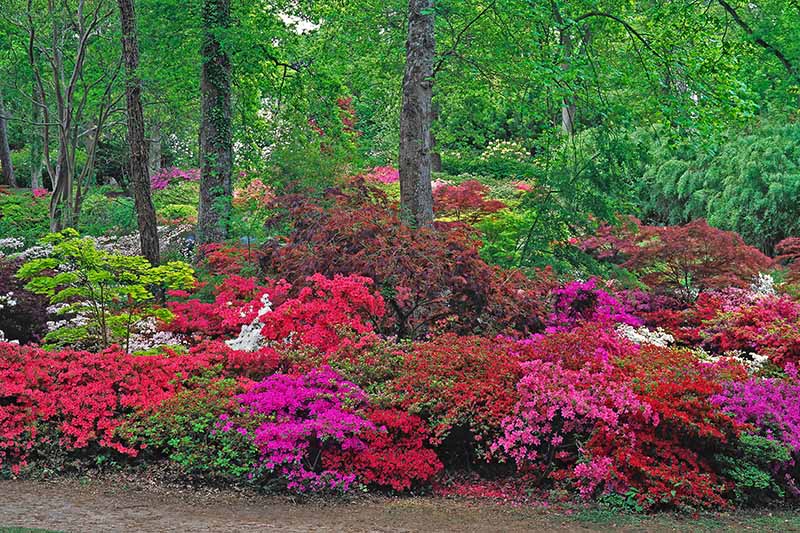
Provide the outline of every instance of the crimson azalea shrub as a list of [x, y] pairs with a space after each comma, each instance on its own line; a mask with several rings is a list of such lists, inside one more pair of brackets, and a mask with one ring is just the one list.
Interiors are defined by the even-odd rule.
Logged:
[[732, 379], [743, 379], [745, 372], [741, 367], [727, 363], [712, 365], [700, 362], [687, 351], [645, 345], [620, 361], [631, 387], [643, 403], [649, 405], [652, 414], [648, 416], [634, 416], [626, 420], [627, 430], [622, 434], [615, 428], [601, 424], [583, 448], [584, 462], [576, 466], [574, 473], [584, 495], [601, 490], [623, 493], [633, 492], [638, 502], [645, 508], [672, 506], [710, 507], [727, 505], [726, 495], [733, 487], [733, 483], [722, 475], [716, 456], [727, 452], [736, 445], [741, 427], [735, 420], [715, 407], [711, 399], [723, 390], [724, 383]]
[[323, 455], [323, 464], [325, 468], [354, 474], [361, 483], [402, 491], [407, 490], [416, 484], [428, 481], [442, 469], [442, 465], [434, 451], [426, 446], [429, 434], [423, 420], [418, 417], [397, 409], [377, 409], [373, 408], [367, 411], [367, 417], [376, 428], [365, 432], [362, 438], [366, 445], [366, 449], [359, 451], [332, 450]]
[[[360, 388], [344, 379], [327, 366], [300, 376], [276, 374], [252, 385], [248, 391], [237, 397], [242, 411], [234, 417], [223, 413], [218, 424], [222, 432], [236, 431], [244, 435], [249, 435], [259, 452], [259, 458], [252, 475], [270, 473], [284, 480], [288, 489], [300, 492], [332, 490], [348, 490], [356, 479], [355, 474], [323, 467], [322, 454], [331, 449], [344, 452], [365, 450], [367, 445], [363, 438], [365, 433], [376, 428], [365, 416], [367, 396]], [[259, 423], [253, 428], [239, 424], [241, 414], [259, 418]]]
[[19, 279], [15, 275], [21, 265], [21, 261], [0, 258], [0, 339], [13, 340], [26, 344], [33, 342], [39, 342], [47, 332], [48, 307], [48, 300], [45, 296], [33, 293], [25, 289], [25, 283]]
[[772, 363], [781, 367], [788, 363], [800, 363], [800, 304], [788, 297], [767, 296], [733, 308], [720, 306], [720, 312], [703, 322], [700, 332], [705, 347], [721, 352], [735, 350], [767, 356]]
[[180, 388], [180, 382], [192, 373], [209, 365], [208, 358], [201, 356], [170, 357], [162, 356], [132, 356], [114, 348], [95, 353], [66, 350], [50, 352], [35, 348], [0, 342], [0, 466], [18, 472], [38, 446], [57, 443], [66, 452], [83, 449], [91, 446], [133, 456], [138, 450], [125, 444], [114, 434], [126, 415], [141, 409], [154, 408]]
[[302, 287], [296, 297], [288, 299], [272, 311], [265, 314], [261, 319], [264, 326], [262, 332], [263, 337], [268, 340], [299, 347], [311, 346], [324, 353], [332, 352], [353, 337], [367, 334], [373, 332], [373, 325], [383, 317], [385, 311], [383, 298], [371, 290], [372, 280], [356, 275], [346, 276], [336, 275], [330, 279], [320, 274], [315, 274], [306, 280], [306, 286]]
[[260, 284], [255, 278], [230, 275], [219, 284], [213, 287], [213, 301], [206, 302], [187, 291], [168, 291], [169, 296], [179, 299], [168, 302], [167, 306], [174, 316], [166, 326], [166, 330], [193, 336], [200, 339], [238, 334], [242, 326], [251, 322], [257, 315], [262, 306], [261, 299], [266, 294], [273, 305], [282, 302], [291, 287], [285, 281], [270, 281], [266, 284]]
[[446, 334], [427, 341], [415, 343], [409, 351], [403, 354], [403, 370], [387, 384], [387, 391], [401, 407], [424, 418], [432, 429], [431, 443], [441, 444], [454, 428], [468, 429], [468, 437], [474, 438], [479, 457], [488, 451], [486, 444], [499, 432], [501, 422], [511, 411], [517, 399], [515, 385], [521, 374], [520, 362], [523, 356], [515, 350], [513, 341], [501, 338], [493, 339], [474, 336], [466, 337]]
[[478, 246], [465, 227], [446, 227], [412, 229], [401, 223], [397, 211], [380, 191], [367, 186], [358, 189], [334, 190], [328, 196], [329, 208], [309, 197], [288, 197], [280, 200], [278, 205], [289, 205], [288, 211], [271, 223], [283, 222], [291, 228], [283, 243], [273, 243], [264, 250], [263, 269], [286, 279], [298, 288], [304, 279], [318, 273], [328, 276], [353, 274], [372, 278], [386, 303], [387, 313], [379, 331], [409, 338], [420, 338], [430, 331], [441, 329], [462, 333], [491, 332], [511, 329], [524, 333], [540, 329], [542, 322], [541, 301], [550, 285], [547, 275], [539, 280], [530, 280], [518, 274], [489, 266], [479, 257]]

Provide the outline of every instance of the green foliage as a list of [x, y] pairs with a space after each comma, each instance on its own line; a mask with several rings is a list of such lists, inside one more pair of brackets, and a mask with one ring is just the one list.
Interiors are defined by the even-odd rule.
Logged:
[[705, 145], [692, 137], [674, 146], [662, 136], [651, 137], [651, 163], [637, 187], [644, 219], [661, 223], [678, 224], [697, 218], [706, 218], [710, 225], [740, 233], [748, 243], [770, 254], [778, 242], [787, 236], [800, 235], [800, 124], [769, 125], [765, 124], [744, 133], [738, 129], [731, 131], [717, 141]]
[[767, 501], [772, 498], [783, 498], [785, 492], [778, 475], [774, 474], [776, 467], [791, 460], [791, 448], [779, 441], [771, 440], [761, 436], [743, 433], [740, 437], [737, 448], [737, 456], [718, 456], [717, 459], [721, 466], [724, 474], [735, 482], [736, 499], [744, 503], [757, 503]]
[[82, 234], [95, 236], [110, 235], [125, 235], [133, 233], [138, 229], [133, 198], [121, 194], [110, 187], [105, 186], [98, 188], [92, 189], [83, 201], [77, 230]]
[[[220, 379], [214, 370], [208, 370], [205, 375], [189, 379], [184, 390], [164, 402], [157, 411], [150, 415], [136, 414], [118, 430], [118, 434], [132, 445], [145, 445], [149, 451], [161, 453], [179, 465], [187, 475], [198, 475], [211, 480], [230, 480], [243, 479], [252, 469], [258, 458], [258, 451], [247, 435], [236, 431], [218, 431], [220, 416], [237, 408], [234, 395], [243, 392], [244, 388], [233, 378]], [[257, 427], [257, 421], [255, 416], [254, 420], [246, 421], [248, 427]]]
[[519, 180], [524, 190], [516, 190], [517, 199], [509, 201], [509, 208], [485, 220], [480, 227], [483, 232], [483, 256], [488, 260], [504, 266], [529, 267], [553, 266], [560, 270], [597, 268], [596, 264], [574, 249], [569, 240], [592, 228], [599, 221], [613, 219], [616, 213], [631, 211], [632, 182], [638, 171], [637, 161], [638, 145], [626, 135], [610, 135], [601, 130], [591, 130], [573, 138], [553, 137], [549, 146], [540, 150], [548, 156], [530, 158], [511, 146], [486, 152], [468, 167], [472, 173], [481, 173], [503, 184]]
[[199, 195], [199, 183], [194, 181], [174, 181], [166, 188], [152, 191], [152, 197], [158, 218], [170, 221], [180, 221], [190, 223], [196, 223], [198, 211]]
[[126, 256], [97, 249], [90, 238], [80, 238], [76, 230], [68, 229], [62, 232], [49, 235], [42, 239], [42, 244], [52, 246], [52, 250], [47, 257], [31, 260], [21, 267], [16, 276], [28, 280], [26, 288], [32, 292], [47, 296], [52, 304], [60, 304], [59, 314], [71, 318], [45, 336], [45, 340], [50, 346], [81, 345], [104, 348], [116, 342], [122, 343], [127, 350], [133, 325], [144, 318], [154, 316], [161, 319], [169, 318], [169, 311], [155, 306], [155, 291], [167, 289], [187, 289], [194, 285], [193, 270], [187, 263], [171, 262], [154, 267], [144, 258], [139, 256]]
[[31, 245], [49, 232], [49, 197], [36, 198], [28, 191], [22, 192], [13, 192], [9, 194], [0, 194], [0, 237], [15, 237], [23, 240], [27, 247]]

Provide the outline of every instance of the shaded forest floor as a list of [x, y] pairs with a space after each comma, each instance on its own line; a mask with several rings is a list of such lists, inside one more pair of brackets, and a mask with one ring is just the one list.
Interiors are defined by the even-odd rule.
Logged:
[[59, 480], [54, 482], [22, 481], [0, 481], [0, 533], [36, 530], [94, 532], [99, 531], [138, 531], [142, 532], [187, 531], [369, 532], [410, 531], [433, 532], [472, 531], [476, 532], [569, 531], [800, 531], [800, 511], [787, 510], [754, 512], [708, 513], [693, 517], [666, 513], [647, 516], [621, 514], [595, 507], [578, 508], [568, 511], [538, 507], [502, 505], [491, 502], [431, 497], [394, 498], [367, 496], [346, 500], [315, 500], [303, 502], [287, 497], [257, 495], [234, 491], [176, 488], [161, 485], [104, 481]]

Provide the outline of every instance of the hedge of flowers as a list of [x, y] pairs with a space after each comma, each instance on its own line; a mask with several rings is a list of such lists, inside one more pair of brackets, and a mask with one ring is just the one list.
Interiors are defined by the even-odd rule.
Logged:
[[[21, 475], [43, 468], [60, 471], [88, 468], [110, 460], [124, 466], [168, 460], [188, 476], [305, 493], [355, 490], [418, 491], [441, 486], [444, 493], [465, 492], [447, 485], [443, 473], [469, 470], [487, 475], [487, 490], [570, 490], [579, 498], [634, 502], [641, 509], [722, 507], [800, 497], [800, 302], [751, 274], [770, 262], [751, 249], [723, 251], [728, 262], [708, 257], [710, 246], [687, 267], [695, 287], [675, 286], [676, 277], [652, 271], [670, 262], [636, 260], [647, 268], [646, 284], [634, 289], [594, 278], [558, 282], [549, 270], [529, 276], [487, 265], [478, 255], [476, 242], [462, 224], [451, 221], [430, 230], [410, 231], [401, 227], [391, 206], [337, 192], [323, 208], [285, 209], [280, 214], [291, 229], [282, 243], [259, 250], [259, 275], [239, 248], [221, 245], [208, 249], [199, 282], [190, 290], [170, 290], [161, 313], [127, 312], [142, 319], [134, 349], [45, 350], [34, 344], [44, 332], [42, 302], [14, 274], [21, 259], [0, 259], [0, 287], [13, 292], [15, 310], [0, 309], [0, 325], [35, 309], [36, 329], [16, 343], [0, 342], [0, 474]], [[587, 249], [619, 263], [627, 260], [624, 238], [601, 232]], [[716, 230], [695, 224], [692, 239], [714, 239]], [[730, 262], [738, 258], [750, 265], [738, 280]], [[741, 245], [728, 235], [722, 235], [729, 247]]]

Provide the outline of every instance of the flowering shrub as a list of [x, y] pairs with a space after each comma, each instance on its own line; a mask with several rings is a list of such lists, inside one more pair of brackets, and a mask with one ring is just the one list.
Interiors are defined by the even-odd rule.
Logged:
[[366, 415], [376, 429], [365, 432], [362, 438], [367, 447], [361, 451], [330, 451], [323, 456], [323, 464], [325, 468], [355, 474], [361, 483], [391, 488], [398, 491], [409, 490], [414, 484], [428, 481], [441, 470], [442, 466], [434, 451], [425, 446], [429, 436], [423, 421], [418, 417], [396, 409], [370, 409]]
[[522, 372], [520, 362], [523, 356], [515, 350], [513, 341], [478, 337], [462, 337], [448, 334], [415, 345], [404, 357], [403, 372], [388, 383], [388, 389], [397, 398], [398, 404], [412, 413], [420, 415], [427, 420], [433, 431], [432, 442], [441, 443], [455, 427], [466, 428], [475, 439], [478, 455], [486, 454], [486, 444], [499, 432], [501, 422], [511, 411], [517, 399], [516, 383]]
[[183, 181], [187, 181], [196, 182], [200, 180], [200, 169], [191, 169], [183, 170], [176, 167], [166, 167], [161, 169], [151, 176], [151, 189], [156, 190], [162, 190], [167, 188], [171, 183]]
[[745, 381], [736, 381], [726, 384], [725, 390], [713, 397], [712, 401], [723, 410], [732, 414], [742, 423], [752, 424], [759, 433], [768, 439], [777, 441], [787, 445], [794, 454], [800, 454], [800, 383], [796, 367], [790, 364], [787, 368], [788, 375], [787, 379], [751, 377]]
[[788, 363], [800, 363], [800, 304], [787, 297], [763, 297], [751, 303], [746, 303], [729, 311], [724, 308], [710, 320], [704, 321], [700, 332], [705, 347], [721, 352], [733, 351], [752, 352], [766, 357], [774, 364], [782, 366]]
[[28, 456], [40, 445], [57, 442], [66, 452], [96, 446], [128, 455], [136, 455], [137, 448], [125, 445], [114, 433], [126, 415], [140, 409], [154, 408], [175, 393], [184, 377], [208, 365], [208, 359], [201, 356], [186, 357], [132, 356], [115, 349], [95, 353], [66, 350], [50, 352], [36, 348], [0, 343], [0, 466], [17, 471], [26, 464]]
[[642, 326], [642, 321], [628, 312], [622, 303], [605, 291], [597, 287], [598, 278], [591, 278], [585, 282], [575, 281], [553, 291], [553, 311], [547, 321], [549, 328], [554, 331], [570, 328], [581, 322], [593, 322], [597, 324], [612, 325], [619, 323], [634, 326]]
[[[504, 434], [493, 446], [493, 450], [501, 450], [525, 470], [532, 470], [541, 475], [547, 474], [558, 464], [570, 466], [575, 463], [580, 447], [579, 443], [591, 435], [599, 425], [621, 434], [626, 431], [626, 419], [633, 415], [649, 421], [658, 421], [651, 407], [643, 403], [619, 375], [619, 371], [608, 361], [599, 359], [576, 369], [565, 368], [558, 362], [534, 360], [522, 364], [524, 374], [517, 386], [520, 398], [513, 415], [503, 421]], [[593, 481], [581, 488], [583, 493], [590, 493], [594, 487]], [[582, 480], [585, 474], [581, 468], [577, 472]], [[633, 438], [621, 435], [617, 438]]]
[[378, 166], [380, 167], [375, 167], [364, 175], [365, 180], [388, 185], [394, 183], [399, 182], [399, 172], [396, 168], [389, 166]]
[[355, 474], [324, 468], [322, 458], [324, 452], [331, 449], [344, 452], [365, 450], [366, 444], [362, 439], [365, 432], [376, 429], [374, 425], [366, 419], [363, 412], [368, 397], [356, 386], [344, 379], [327, 367], [298, 377], [276, 374], [256, 383], [245, 393], [237, 396], [243, 412], [263, 419], [253, 430], [241, 425], [224, 413], [220, 418], [221, 431], [234, 431], [249, 435], [259, 451], [258, 468], [284, 478], [288, 489], [298, 491], [335, 489], [348, 490], [356, 478]]
[[384, 316], [384, 302], [380, 295], [372, 292], [370, 279], [358, 276], [334, 276], [331, 280], [319, 273], [307, 279], [308, 285], [302, 288], [295, 298], [289, 299], [273, 310], [263, 315], [261, 320], [264, 325], [262, 332], [264, 339], [302, 346], [311, 346], [325, 353], [336, 350], [348, 335], [362, 335], [373, 331], [373, 324]]
[[276, 282], [269, 285], [262, 285], [253, 278], [247, 278], [232, 274], [214, 288], [214, 300], [208, 303], [193, 297], [191, 293], [184, 291], [170, 291], [169, 295], [179, 300], [168, 302], [168, 308], [174, 316], [166, 327], [170, 331], [191, 335], [199, 339], [238, 334], [244, 324], [248, 324], [255, 318], [263, 305], [261, 301], [264, 296], [268, 295], [270, 302], [279, 302], [288, 290], [289, 286], [283, 282]]
[[614, 427], [600, 426], [584, 447], [583, 453], [587, 459], [586, 466], [576, 466], [575, 473], [585, 495], [603, 485], [603, 490], [623, 493], [633, 490], [639, 503], [648, 508], [673, 505], [718, 506], [726, 504], [725, 495], [733, 484], [720, 476], [715, 454], [722, 453], [734, 446], [741, 427], [730, 417], [714, 407], [710, 399], [723, 390], [723, 383], [731, 379], [742, 379], [745, 373], [741, 367], [700, 363], [688, 352], [645, 345], [621, 360], [621, 368], [628, 376], [630, 386], [642, 402], [650, 406], [652, 416], [635, 416], [628, 420], [624, 439]]

